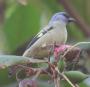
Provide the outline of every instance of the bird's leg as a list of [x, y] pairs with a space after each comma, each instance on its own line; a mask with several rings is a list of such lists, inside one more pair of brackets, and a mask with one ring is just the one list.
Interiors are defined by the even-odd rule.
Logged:
[[[54, 55], [54, 51], [56, 42], [52, 44], [50, 44], [50, 48], [48, 54], [48, 61], [50, 64], [51, 60], [50, 62], [50, 57], [53, 52]], [[52, 71], [51, 67], [52, 66], [48, 65], [48, 68]]]
[[53, 50], [55, 61], [56, 63], [58, 60], [58, 53], [56, 49], [57, 47], [58, 49], [58, 46], [55, 41], [53, 45]]
[[53, 52], [54, 54], [54, 50], [56, 42], [53, 43], [49, 45], [51, 46], [48, 48], [50, 48], [48, 52], [48, 61], [50, 61], [50, 57]]
[[51, 47], [50, 50], [48, 52], [48, 60], [50, 63], [50, 59], [51, 51]]

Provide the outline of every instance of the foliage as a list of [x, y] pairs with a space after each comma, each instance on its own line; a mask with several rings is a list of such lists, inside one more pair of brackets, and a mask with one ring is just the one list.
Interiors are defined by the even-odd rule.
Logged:
[[[58, 2], [58, 0], [20, 0], [7, 0], [9, 1], [5, 1], [6, 8], [4, 12], [4, 23], [0, 20], [0, 41], [0, 53], [2, 54], [6, 54], [14, 52], [15, 50], [23, 44], [27, 43], [28, 40], [31, 40], [34, 35], [43, 27], [47, 24], [49, 19], [52, 14], [57, 12], [59, 11], [63, 11], [64, 9], [61, 3]], [[18, 72], [18, 68], [13, 65], [21, 65], [25, 64], [26, 67], [26, 65], [30, 59], [22, 57], [23, 56], [18, 56], [12, 55], [14, 56], [8, 55], [0, 55], [0, 68], [4, 68], [5, 69], [0, 69], [0, 87], [16, 87], [16, 85], [18, 85], [15, 77], [16, 75], [10, 78], [8, 76], [8, 69], [10, 66], [14, 66], [12, 67], [15, 68], [16, 73]], [[89, 6], [90, 1], [88, 0], [83, 0], [85, 1], [79, 0], [70, 0], [70, 1], [75, 8], [83, 19], [89, 24], [90, 22], [90, 17], [89, 19], [90, 11], [89, 12], [90, 4]], [[79, 41], [79, 42], [84, 40], [89, 41], [89, 40], [79, 28], [78, 26], [74, 24], [69, 24], [71, 25], [67, 26], [68, 30], [68, 43], [72, 44]], [[61, 73], [64, 72], [65, 69], [67, 69], [66, 72], [65, 73], [71, 72], [71, 68], [72, 68], [73, 62], [70, 61], [69, 64], [72, 64], [68, 66], [68, 62], [60, 60], [57, 65]], [[89, 77], [86, 72], [85, 77], [84, 79], [82, 75], [83, 74], [85, 73], [77, 71], [77, 75], [82, 76], [78, 78], [80, 79], [83, 78], [81, 82], [80, 82], [77, 84], [81, 86], [79, 87], [90, 87], [90, 84], [87, 83], [90, 82], [90, 80], [87, 80]], [[50, 80], [51, 80], [49, 76], [46, 73], [46, 76], [42, 76], [39, 78], [40, 77], [36, 78], [39, 79], [38, 82], [40, 86], [46, 86], [47, 84], [47, 87], [52, 86], [50, 87], [54, 86], [53, 82], [50, 86], [47, 81]], [[62, 83], [62, 87], [70, 87], [70, 83], [65, 80], [62, 80], [61, 83]], [[86, 52], [87, 48], [89, 51], [90, 45], [88, 44], [86, 45], [80, 45], [80, 49], [83, 50], [84, 48]], [[76, 81], [75, 73], [76, 75], [76, 71], [74, 69], [73, 73], [75, 74], [70, 73], [70, 74]], [[88, 66], [86, 67], [90, 66], [89, 58], [87, 61], [89, 62], [88, 64], [86, 63], [85, 67]], [[48, 79], [42, 81], [45, 77], [49, 77]], [[87, 57], [84, 53], [84, 56], [86, 59], [83, 58], [86, 61]], [[80, 69], [84, 68], [84, 66], [82, 68], [79, 62], [79, 65]], [[20, 70], [22, 70], [22, 67], [19, 66]], [[88, 70], [88, 75], [90, 72], [88, 68]], [[36, 60], [34, 60], [34, 63], [36, 63]], [[19, 75], [23, 72], [21, 72], [17, 75]], [[60, 76], [62, 79], [62, 74]], [[47, 65], [49, 64], [44, 63]], [[31, 70], [33, 71], [32, 67]], [[30, 80], [28, 81], [31, 81], [31, 77]], [[70, 55], [72, 53], [71, 51]], [[68, 69], [69, 66], [70, 69]], [[73, 83], [72, 80], [71, 82]], [[79, 57], [81, 57], [82, 55]], [[85, 64], [81, 64], [83, 65]], [[76, 70], [78, 70], [77, 68]], [[70, 78], [69, 76], [68, 78]], [[66, 67], [67, 65], [67, 68]]]
[[[56, 47], [58, 51], [59, 52], [55, 51], [53, 51], [55, 52], [53, 53], [57, 52], [57, 54], [56, 58], [54, 54], [52, 54], [54, 55], [50, 57], [50, 61], [35, 59], [30, 58], [21, 56], [1, 55], [0, 58], [0, 69], [2, 72], [2, 69], [9, 68], [9, 73], [10, 77], [15, 76], [17, 81], [19, 82], [19, 87], [26, 87], [30, 86], [32, 87], [45, 86], [44, 84], [47, 84], [47, 85], [49, 87], [53, 86], [58, 87], [62, 85], [62, 87], [66, 87], [64, 86], [68, 84], [68, 87], [75, 87], [77, 85], [83, 85], [81, 86], [85, 85], [87, 87], [90, 85], [88, 83], [90, 82], [89, 77], [89, 75], [82, 73], [84, 72], [76, 71], [78, 70], [79, 62], [78, 64], [79, 60], [79, 57], [74, 55], [78, 55], [80, 50], [76, 47], [74, 47], [80, 44], [78, 43], [72, 46], [67, 45], [63, 45], [59, 47], [57, 48], [57, 45], [55, 48], [56, 50]], [[37, 64], [41, 64], [42, 62], [43, 66], [46, 62], [47, 66], [45, 67], [38, 65], [40, 66], [34, 66]], [[48, 80], [50, 80], [54, 82], [54, 84], [48, 84]], [[73, 56], [71, 56], [70, 55], [71, 52], [73, 52]], [[68, 62], [72, 64], [70, 67], [68, 64]], [[45, 83], [43, 84], [41, 84], [42, 80]], [[64, 50], [62, 50], [62, 47], [64, 46]], [[62, 52], [64, 54], [59, 54]], [[69, 57], [70, 58], [70, 59], [68, 59], [68, 55]], [[75, 62], [77, 63], [73, 63], [73, 61]], [[78, 52], [77, 53], [77, 54], [74, 53]], [[76, 68], [77, 66], [77, 70]], [[70, 57], [73, 57], [71, 58]]]

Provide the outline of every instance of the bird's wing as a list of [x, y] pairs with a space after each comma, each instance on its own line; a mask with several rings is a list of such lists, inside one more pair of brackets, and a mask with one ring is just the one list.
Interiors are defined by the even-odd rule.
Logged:
[[53, 26], [48, 26], [50, 27], [46, 27], [39, 32], [31, 41], [27, 47], [27, 49], [31, 47], [38, 39], [44, 35], [49, 31], [53, 29]]

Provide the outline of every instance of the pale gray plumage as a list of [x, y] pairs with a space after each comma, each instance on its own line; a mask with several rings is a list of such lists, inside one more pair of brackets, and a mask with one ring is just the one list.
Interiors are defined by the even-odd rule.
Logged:
[[45, 47], [55, 43], [56, 44], [60, 45], [65, 43], [67, 39], [67, 32], [66, 27], [67, 23], [73, 20], [66, 12], [58, 12], [60, 13], [56, 13], [51, 19], [48, 25], [39, 32], [30, 43], [28, 47], [24, 53], [23, 56], [31, 57], [36, 58], [41, 58], [48, 57], [49, 51], [50, 51], [49, 48], [43, 48]]

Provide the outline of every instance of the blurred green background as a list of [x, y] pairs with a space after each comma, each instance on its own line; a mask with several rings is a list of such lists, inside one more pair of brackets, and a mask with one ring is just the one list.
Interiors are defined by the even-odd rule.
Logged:
[[[17, 55], [21, 55], [21, 53], [22, 49], [26, 47], [27, 44], [38, 31], [46, 25], [53, 14], [60, 11], [65, 11], [65, 10], [62, 4], [57, 1], [59, 0], [0, 0], [0, 54], [12, 54], [10, 53]], [[90, 24], [90, 0], [69, 0], [67, 1], [71, 2], [74, 7], [83, 19], [84, 19], [85, 23]], [[72, 44], [73, 43], [79, 42], [82, 41], [89, 41], [89, 37], [88, 39], [85, 35], [76, 24], [72, 23], [71, 24], [67, 26], [68, 36], [68, 40], [67, 42]], [[11, 83], [14, 85], [11, 80], [13, 78], [9, 79], [6, 73], [8, 71], [2, 70], [4, 71], [0, 71], [0, 87], [6, 87], [10, 87]], [[6, 85], [7, 86], [4, 86], [2, 85]]]
[[[59, 4], [57, 0], [26, 0], [7, 0], [9, 1], [0, 0], [2, 1], [1, 5], [2, 4], [6, 6], [2, 6], [1, 10], [3, 10], [1, 17], [3, 14], [3, 18], [1, 20], [0, 38], [1, 41], [0, 42], [1, 45], [0, 46], [1, 49], [0, 50], [3, 51], [7, 53], [14, 51], [20, 46], [23, 44], [24, 44], [34, 36], [40, 29], [46, 25], [53, 14], [60, 11], [65, 11], [65, 10], [62, 5], [63, 4]], [[69, 0], [74, 6], [78, 13], [83, 17], [85, 21], [89, 24], [90, 22], [89, 13], [90, 15], [89, 8], [89, 0], [81, 1], [83, 0]], [[84, 41], [82, 40], [87, 39], [84, 35], [82, 31], [73, 23], [68, 26], [68, 41], [73, 38], [73, 41]]]

